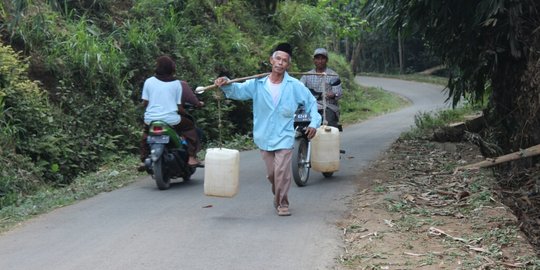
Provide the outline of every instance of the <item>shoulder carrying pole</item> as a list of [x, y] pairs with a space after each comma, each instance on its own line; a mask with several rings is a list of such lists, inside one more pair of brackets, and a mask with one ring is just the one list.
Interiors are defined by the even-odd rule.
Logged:
[[[263, 74], [259, 74], [246, 77], [238, 78], [230, 80], [225, 83], [226, 85], [231, 83], [244, 81], [247, 80], [256, 78], [260, 78], [268, 75], [271, 73], [261, 73]], [[195, 89], [195, 93], [197, 94], [201, 94], [208, 90], [215, 88], [217, 88], [217, 85], [213, 84], [214, 85], [211, 85], [203, 87], [200, 86]]]
[[[233, 79], [232, 79], [225, 83], [225, 85], [236, 82], [239, 82], [251, 79], [260, 78], [268, 75], [271, 73], [260, 73], [262, 74], [258, 74], [250, 76]], [[195, 93], [197, 94], [201, 94], [208, 90], [212, 89], [217, 88], [217, 85], [213, 84], [212, 85], [206, 86], [200, 86], [195, 89]], [[290, 74], [297, 75], [311, 75], [332, 76], [338, 76], [336, 75], [323, 73], [319, 73], [299, 72], [290, 72]]]

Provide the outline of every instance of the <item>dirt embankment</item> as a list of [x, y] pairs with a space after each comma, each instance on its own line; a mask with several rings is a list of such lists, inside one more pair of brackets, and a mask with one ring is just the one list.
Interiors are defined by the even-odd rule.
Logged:
[[471, 171], [454, 174], [453, 168], [478, 161], [483, 160], [477, 147], [467, 143], [438, 143], [422, 140], [398, 140], [384, 155], [358, 178], [366, 188], [359, 191], [351, 202], [349, 215], [339, 225], [343, 230], [344, 248], [339, 269], [539, 269], [540, 261], [534, 248], [520, 229], [520, 222], [513, 213], [511, 209], [502, 203], [501, 192], [491, 170]]

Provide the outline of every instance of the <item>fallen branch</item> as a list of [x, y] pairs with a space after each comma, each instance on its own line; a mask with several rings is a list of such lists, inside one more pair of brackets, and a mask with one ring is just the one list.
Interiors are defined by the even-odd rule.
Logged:
[[431, 255], [441, 255], [444, 253], [440, 252], [436, 252], [422, 253], [419, 254], [419, 253], [404, 252], [405, 255], [413, 256], [417, 257]]
[[441, 127], [436, 129], [433, 134], [433, 139], [438, 142], [444, 143], [445, 142], [458, 142], [463, 141], [464, 136], [468, 132], [472, 133], [476, 133], [480, 131], [485, 125], [485, 121], [484, 117], [481, 113], [473, 115], [466, 116], [464, 121], [461, 122], [451, 123], [446, 126]]
[[501, 262], [501, 264], [508, 267], [517, 268], [521, 268], [525, 266], [525, 264], [523, 263], [511, 263]]
[[366, 237], [373, 236], [377, 236], [377, 232], [373, 232], [368, 234], [358, 237], [362, 239]]
[[439, 229], [434, 227], [430, 227], [428, 230], [428, 234], [439, 236], [443, 235], [452, 239], [458, 241], [465, 243], [468, 243], [468, 241], [462, 238], [452, 236], [448, 234], [442, 230]]
[[384, 223], [390, 227], [394, 227], [396, 225], [390, 220], [386, 220], [385, 218]]
[[488, 167], [507, 162], [524, 158], [535, 156], [540, 154], [540, 145], [536, 145], [513, 153], [501, 156], [491, 159], [487, 159], [483, 161], [468, 165], [464, 166], [457, 167], [454, 172], [454, 174], [462, 170], [473, 170]]
[[405, 252], [403, 253], [406, 255], [413, 256], [417, 257], [429, 255], [428, 253], [420, 254]]
[[467, 247], [471, 250], [478, 251], [476, 252], [488, 253], [488, 252], [485, 248], [475, 247], [471, 245], [467, 245]]

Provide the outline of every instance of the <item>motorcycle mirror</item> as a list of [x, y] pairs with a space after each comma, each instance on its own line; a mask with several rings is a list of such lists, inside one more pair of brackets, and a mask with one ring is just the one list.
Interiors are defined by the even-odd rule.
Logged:
[[331, 87], [332, 86], [336, 86], [341, 84], [341, 80], [338, 78], [334, 79], [330, 82]]

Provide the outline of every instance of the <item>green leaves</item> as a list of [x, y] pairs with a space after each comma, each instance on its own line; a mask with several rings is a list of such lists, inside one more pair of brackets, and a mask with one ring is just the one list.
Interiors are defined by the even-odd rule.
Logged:
[[444, 62], [453, 68], [454, 72], [449, 84], [450, 92], [454, 105], [463, 97], [471, 97], [478, 101], [482, 99], [485, 93], [489, 91], [488, 84], [497, 67], [505, 64], [506, 54], [517, 59], [524, 55], [525, 46], [521, 41], [523, 37], [521, 28], [532, 9], [525, 8], [533, 2], [528, 1], [496, 0], [482, 0], [470, 1], [464, 0], [451, 2], [443, 1], [424, 1], [420, 0], [406, 1], [398, 1], [382, 0], [375, 2], [374, 7], [386, 10], [386, 19], [393, 24], [395, 30], [403, 27], [410, 33], [418, 32], [422, 34], [435, 53], [441, 56]]
[[356, 39], [360, 37], [364, 31], [362, 31], [367, 25], [367, 21], [361, 14], [362, 9], [366, 2], [365, 0], [361, 1], [343, 0], [333, 1], [327, 0], [318, 1], [318, 7], [322, 9], [330, 18], [333, 24], [333, 31], [338, 34], [338, 38], [351, 38]]
[[314, 48], [324, 46], [327, 42], [326, 38], [331, 35], [332, 31], [330, 17], [321, 9], [310, 5], [298, 3], [294, 1], [286, 1], [280, 4], [276, 13], [275, 20], [283, 36], [281, 39], [287, 41], [293, 45], [295, 49], [295, 53], [292, 64], [298, 65], [302, 69], [312, 69], [312, 52]]

